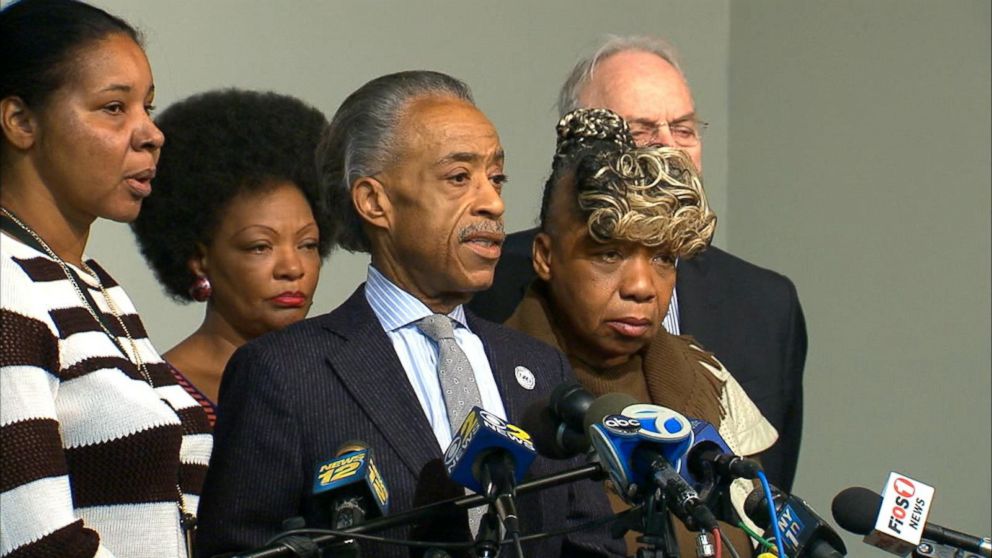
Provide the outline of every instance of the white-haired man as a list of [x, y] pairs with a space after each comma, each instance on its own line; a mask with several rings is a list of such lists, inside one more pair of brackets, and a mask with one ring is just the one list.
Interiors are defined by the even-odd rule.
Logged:
[[[805, 322], [795, 287], [786, 277], [759, 267], [712, 246], [694, 258], [678, 263], [677, 282], [663, 326], [671, 333], [692, 335], [724, 363], [779, 434], [779, 441], [761, 456], [770, 480], [784, 490], [791, 490], [797, 464], [802, 424], [802, 379], [807, 346]], [[701, 172], [702, 168], [702, 133], [707, 125], [699, 119], [690, 89], [670, 46], [660, 39], [645, 37], [612, 37], [576, 65], [561, 89], [558, 105], [561, 116], [577, 108], [610, 108], [629, 123], [635, 141], [641, 145], [662, 145], [682, 148]], [[496, 322], [510, 317], [535, 275], [530, 255], [536, 228], [508, 236], [495, 276], [493, 288], [476, 296], [469, 305], [475, 312]]]

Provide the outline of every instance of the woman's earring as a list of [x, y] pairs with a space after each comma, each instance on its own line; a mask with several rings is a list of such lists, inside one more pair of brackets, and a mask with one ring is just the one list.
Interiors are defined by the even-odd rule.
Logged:
[[192, 299], [198, 302], [203, 302], [208, 300], [212, 293], [212, 287], [208, 278], [204, 275], [198, 275], [190, 287], [188, 292]]

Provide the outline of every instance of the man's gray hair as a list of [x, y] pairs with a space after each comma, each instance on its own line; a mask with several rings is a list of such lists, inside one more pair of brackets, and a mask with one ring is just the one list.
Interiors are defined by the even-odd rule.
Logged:
[[581, 107], [578, 99], [583, 89], [592, 79], [596, 68], [599, 63], [613, 55], [628, 51], [641, 51], [654, 54], [666, 61], [682, 74], [675, 49], [667, 42], [660, 38], [645, 36], [621, 36], [611, 35], [595, 50], [593, 55], [581, 59], [573, 68], [563, 85], [559, 93], [558, 104], [559, 118], [577, 109], [590, 107]]
[[389, 74], [370, 81], [347, 97], [324, 132], [316, 152], [316, 160], [321, 182], [321, 209], [337, 223], [339, 232], [334, 242], [348, 251], [370, 252], [371, 246], [351, 198], [351, 186], [357, 178], [373, 176], [385, 170], [397, 159], [402, 143], [395, 133], [409, 104], [417, 99], [427, 97], [452, 97], [474, 104], [471, 91], [465, 83], [443, 73], [419, 70]]

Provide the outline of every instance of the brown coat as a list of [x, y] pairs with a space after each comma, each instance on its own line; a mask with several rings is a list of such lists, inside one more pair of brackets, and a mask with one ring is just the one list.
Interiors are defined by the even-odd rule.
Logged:
[[[691, 417], [706, 420], [718, 428], [725, 415], [721, 402], [721, 393], [725, 384], [701, 363], [714, 367], [720, 366], [710, 353], [703, 351], [689, 336], [674, 336], [661, 329], [658, 334], [641, 353], [636, 354], [625, 364], [606, 370], [595, 369], [573, 355], [566, 354], [580, 383], [595, 396], [613, 392], [626, 393], [643, 402], [664, 406]], [[523, 300], [504, 325], [523, 332], [561, 350], [565, 347], [558, 324], [553, 322], [548, 300], [539, 280], [534, 282], [528, 290]], [[695, 534], [688, 531], [680, 521], [672, 517], [681, 557], [692, 558], [696, 556]], [[753, 548], [747, 535], [738, 528], [721, 522], [721, 528], [742, 556], [751, 555]], [[630, 508], [612, 489], [607, 489], [611, 506], [616, 513]], [[638, 533], [628, 532], [625, 538], [629, 555], [636, 555]]]

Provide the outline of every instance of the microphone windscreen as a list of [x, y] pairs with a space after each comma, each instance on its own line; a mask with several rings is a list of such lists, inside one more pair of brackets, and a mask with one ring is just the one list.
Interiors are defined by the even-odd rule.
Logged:
[[530, 434], [536, 450], [540, 455], [555, 459], [563, 459], [572, 455], [565, 455], [555, 442], [558, 425], [558, 421], [553, 414], [546, 400], [541, 399], [534, 402], [526, 408], [519, 421], [519, 426]]
[[334, 456], [339, 457], [349, 453], [368, 449], [368, 446], [364, 442], [356, 440], [350, 440], [341, 444]]
[[553, 391], [549, 399], [549, 404], [552, 414], [577, 430], [581, 426], [586, 413], [594, 399], [591, 393], [586, 390], [578, 382], [567, 382], [558, 385]]
[[861, 487], [850, 487], [842, 491], [833, 499], [831, 509], [833, 517], [839, 526], [846, 530], [856, 534], [866, 535], [874, 530], [882, 497], [874, 491]]
[[[763, 528], [767, 528], [770, 524], [768, 506], [764, 491], [761, 487], [757, 487], [746, 497], [743, 507], [745, 514], [757, 525]], [[775, 489], [773, 487], [773, 499]]]
[[591, 425], [599, 423], [608, 415], [621, 414], [624, 409], [631, 405], [639, 404], [638, 400], [628, 394], [620, 393], [607, 393], [594, 400], [590, 405], [584, 417], [583, 424], [583, 431], [587, 431]]

